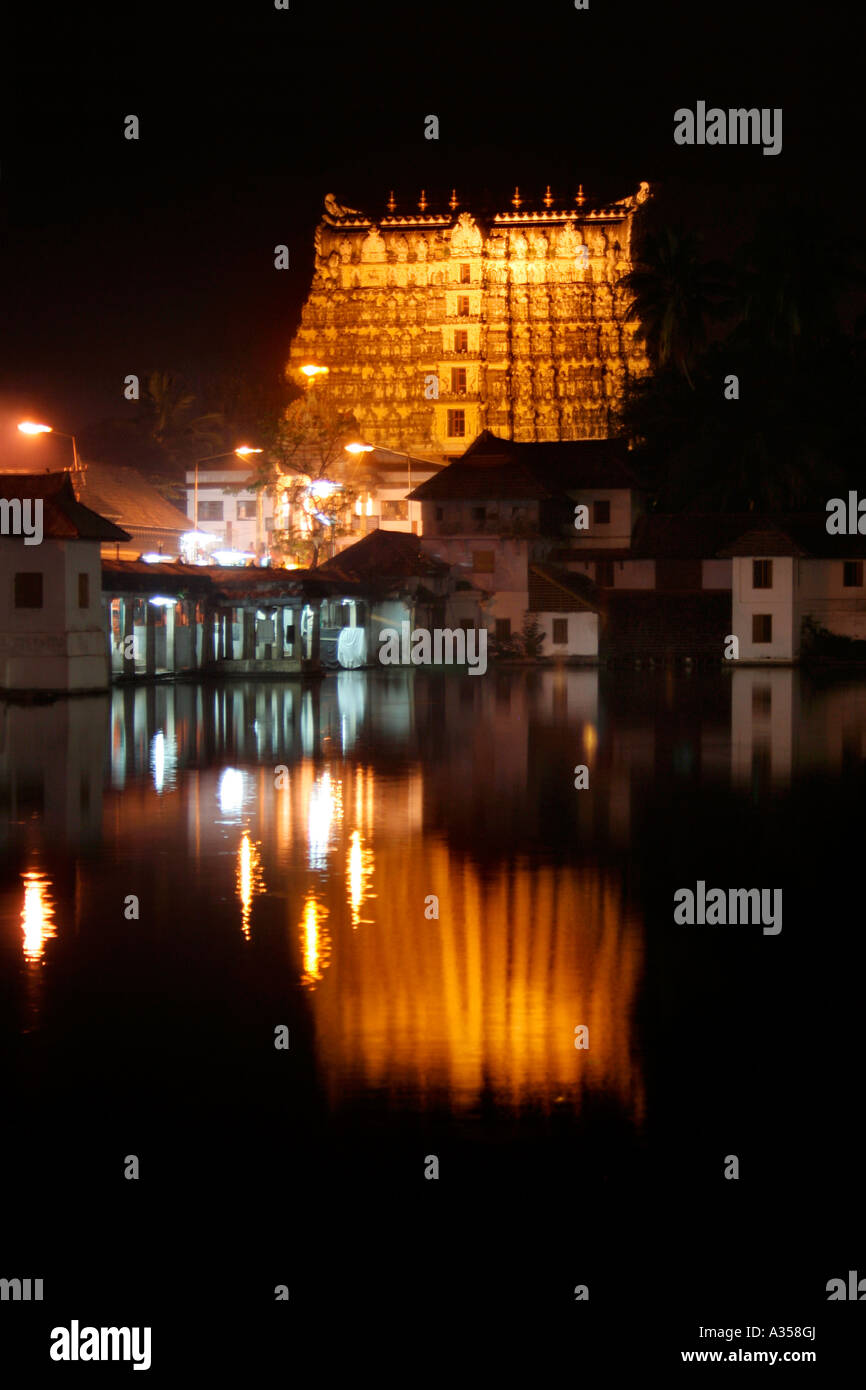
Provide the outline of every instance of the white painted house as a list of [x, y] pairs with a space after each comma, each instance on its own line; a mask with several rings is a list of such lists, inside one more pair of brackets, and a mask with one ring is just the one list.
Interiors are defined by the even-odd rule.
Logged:
[[467, 606], [471, 594], [492, 637], [502, 642], [519, 633], [527, 616], [543, 620], [545, 640], [541, 655], [585, 658], [598, 656], [598, 606], [593, 597], [592, 573], [586, 579], [550, 568], [553, 552], [586, 550], [589, 566], [596, 569], [595, 550], [612, 559], [626, 553], [640, 504], [638, 483], [625, 461], [625, 446], [618, 440], [590, 440], [553, 443], [516, 443], [483, 431], [462, 457], [415, 490], [412, 497], [422, 503], [424, 546], [433, 556], [448, 563], [463, 582], [451, 602], [460, 620], [461, 589]]
[[866, 586], [864, 582], [866, 536], [827, 534], [825, 516], [788, 516], [762, 521], [721, 552], [732, 558], [732, 606], [731, 633], [738, 638], [740, 662], [795, 662], [801, 658], [805, 625], [813, 622], [830, 634], [866, 641]]
[[107, 542], [127, 543], [129, 534], [76, 500], [70, 473], [0, 474], [0, 500], [29, 499], [42, 504], [42, 538], [39, 544], [27, 544], [20, 535], [0, 534], [0, 688], [7, 692], [55, 691], [60, 692], [104, 690], [109, 686], [109, 662], [101, 577], [101, 546]]

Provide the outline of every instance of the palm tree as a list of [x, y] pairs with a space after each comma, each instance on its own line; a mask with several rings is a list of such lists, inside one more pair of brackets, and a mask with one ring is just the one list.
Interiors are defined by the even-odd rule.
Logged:
[[720, 313], [719, 298], [725, 286], [721, 266], [704, 264], [699, 257], [699, 239], [695, 233], [668, 226], [645, 236], [636, 268], [620, 279], [618, 284], [635, 295], [626, 316], [641, 323], [650, 352], [659, 368], [673, 367], [684, 376], [690, 387], [694, 386], [691, 373], [696, 359], [706, 342], [706, 320]]
[[858, 243], [852, 238], [841, 238], [823, 210], [795, 209], [784, 214], [776, 210], [762, 221], [751, 241], [734, 258], [734, 293], [736, 307], [742, 322], [739, 337], [763, 352], [768, 348], [781, 351], [785, 355], [818, 349], [838, 340], [839, 328], [837, 309], [840, 293], [849, 286], [865, 284], [862, 269], [857, 265]]
[[164, 370], [157, 370], [148, 374], [141, 400], [140, 427], [173, 465], [190, 461], [206, 452], [213, 452], [225, 444], [225, 420], [219, 412], [197, 413], [197, 398], [180, 376]]

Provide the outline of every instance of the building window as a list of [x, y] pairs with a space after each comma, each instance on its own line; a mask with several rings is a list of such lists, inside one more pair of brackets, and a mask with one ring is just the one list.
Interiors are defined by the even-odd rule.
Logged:
[[768, 589], [772, 588], [772, 560], [753, 560], [753, 589]]
[[457, 315], [463, 317], [468, 317], [470, 314], [470, 299], [468, 295], [461, 295], [457, 297]]
[[609, 524], [610, 520], [610, 500], [597, 500], [593, 502], [593, 525]]
[[462, 409], [447, 410], [447, 433], [449, 437], [465, 437], [465, 411]]
[[222, 521], [223, 517], [224, 505], [222, 501], [199, 501], [199, 520], [218, 521]]
[[468, 352], [468, 330], [455, 330], [454, 335], [454, 351], [463, 353]]
[[772, 642], [772, 615], [766, 614], [754, 614], [752, 620], [752, 640], [754, 644], [767, 644]]
[[595, 570], [595, 581], [598, 586], [603, 587], [614, 587], [614, 570], [612, 561], [601, 561], [596, 563]]
[[843, 583], [844, 587], [863, 587], [863, 561], [847, 561], [843, 563]]
[[565, 618], [556, 618], [552, 620], [553, 635], [552, 633], [552, 641], [554, 645], [567, 645], [568, 641], [568, 620]]
[[389, 520], [408, 520], [408, 502], [399, 500], [385, 500], [383, 499], [381, 503], [381, 517], [382, 521]]
[[495, 552], [491, 550], [474, 550], [472, 553], [472, 563], [473, 571], [477, 573], [493, 573], [495, 568]]
[[511, 635], [511, 620], [507, 618], [497, 618], [495, 621], [495, 641], [500, 642], [507, 641]]
[[439, 506], [435, 507], [435, 521], [440, 522], [444, 520], [444, 508]]
[[264, 520], [264, 528], [267, 533], [273, 532], [275, 528], [275, 517], [266, 517]]
[[467, 389], [467, 372], [466, 368], [451, 367], [451, 392], [454, 394], [465, 394]]
[[471, 281], [471, 267], [469, 263], [460, 263], [460, 284], [469, 284]]
[[249, 519], [255, 519], [257, 506], [256, 501], [238, 501], [236, 505], [237, 509], [236, 513], [238, 520]]
[[90, 607], [89, 591], [89, 574], [85, 573], [78, 573], [78, 608], [86, 609]]
[[477, 524], [483, 524], [486, 520], [487, 514], [485, 505], [472, 507], [471, 512], [473, 521]]
[[38, 609], [43, 607], [43, 576], [41, 572], [24, 572], [14, 574], [14, 603], [16, 608], [25, 608]]

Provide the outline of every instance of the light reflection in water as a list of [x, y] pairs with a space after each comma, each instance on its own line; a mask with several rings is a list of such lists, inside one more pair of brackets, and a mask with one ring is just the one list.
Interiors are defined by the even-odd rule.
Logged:
[[21, 917], [23, 936], [23, 950], [26, 960], [32, 964], [39, 963], [42, 959], [46, 942], [55, 936], [54, 907], [49, 892], [51, 881], [41, 873], [31, 871], [21, 874], [24, 885], [24, 899]]
[[321, 980], [330, 963], [331, 951], [330, 936], [324, 925], [328, 915], [328, 909], [316, 899], [311, 893], [305, 901], [300, 929], [303, 967], [302, 983], [312, 989]]
[[342, 818], [342, 784], [332, 780], [331, 773], [326, 771], [315, 780], [309, 792], [308, 813], [309, 868], [317, 870], [325, 870], [332, 835]]
[[374, 896], [369, 890], [373, 869], [373, 852], [364, 846], [360, 832], [356, 829], [351, 833], [347, 862], [348, 897], [353, 929], [362, 922], [370, 919], [362, 919], [360, 915], [361, 908], [365, 900]]
[[259, 847], [250, 840], [248, 831], [244, 830], [238, 852], [237, 890], [242, 909], [242, 933], [248, 941], [250, 937], [250, 919], [253, 900], [256, 895], [266, 892]]
[[244, 773], [234, 768], [225, 768], [220, 777], [218, 789], [218, 799], [221, 812], [227, 816], [238, 816], [243, 806], [245, 790], [245, 780]]
[[[644, 1115], [644, 1086], [633, 1022], [644, 968], [642, 924], [625, 899], [615, 877], [595, 865], [551, 867], [517, 860], [483, 871], [431, 834], [422, 858], [407, 860], [400, 842], [376, 842], [376, 872], [389, 891], [378, 896], [375, 921], [350, 936], [348, 920], [335, 923], [328, 975], [312, 1002], [326, 1083], [334, 1105], [345, 1095], [373, 1089], [421, 1106], [442, 1102], [463, 1110], [477, 1107], [485, 1095], [512, 1111], [528, 1106], [548, 1112], [559, 1103], [579, 1110], [590, 1095], [609, 1096], [639, 1127]], [[574, 1029], [580, 1023], [590, 1027], [590, 1049], [574, 1048]], [[428, 893], [439, 896], [439, 919], [426, 920], [423, 909]], [[319, 908], [308, 901], [309, 943], [315, 942]], [[310, 946], [303, 961], [307, 972], [317, 957]]]

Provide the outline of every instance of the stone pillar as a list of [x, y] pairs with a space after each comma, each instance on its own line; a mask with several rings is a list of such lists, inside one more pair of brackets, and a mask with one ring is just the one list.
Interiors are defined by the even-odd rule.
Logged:
[[189, 620], [191, 643], [190, 665], [193, 670], [197, 669], [199, 663], [197, 647], [198, 637], [197, 604], [195, 600], [184, 600], [185, 610]]
[[175, 639], [176, 607], [172, 606], [165, 609], [166, 617], [166, 666], [169, 672], [174, 673], [176, 669], [176, 646]]
[[256, 644], [256, 609], [243, 608], [242, 612], [243, 632], [242, 656], [244, 660], [251, 660], [255, 658]]
[[[125, 595], [121, 600], [122, 608], [122, 629], [123, 675], [133, 679], [135, 675], [134, 640], [134, 600]], [[128, 637], [134, 641], [127, 641]]]
[[310, 605], [313, 613], [313, 620], [308, 649], [306, 643], [302, 643], [301, 652], [301, 669], [305, 672], [318, 672], [320, 668], [320, 636], [321, 602], [317, 600]]
[[155, 675], [156, 671], [156, 607], [149, 600], [145, 598], [145, 623], [146, 627], [145, 660], [145, 674], [149, 677]]

